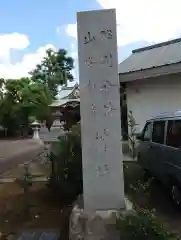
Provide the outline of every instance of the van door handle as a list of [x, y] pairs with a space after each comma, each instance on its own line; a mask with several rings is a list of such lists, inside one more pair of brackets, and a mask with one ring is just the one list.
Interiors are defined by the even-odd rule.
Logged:
[[153, 146], [148, 146], [148, 149], [151, 149], [152, 147]]

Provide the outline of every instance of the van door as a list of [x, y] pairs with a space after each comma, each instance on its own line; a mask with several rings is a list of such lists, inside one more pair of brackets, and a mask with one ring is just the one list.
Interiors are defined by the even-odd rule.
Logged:
[[181, 120], [169, 120], [168, 123], [167, 132], [166, 143], [167, 147], [165, 165], [165, 175], [169, 176], [173, 178], [179, 182], [179, 183], [181, 187]]
[[149, 161], [150, 153], [150, 146], [152, 134], [152, 122], [147, 122], [145, 125], [145, 126], [142, 133], [141, 142], [139, 145], [138, 150], [138, 162], [145, 170], [149, 170], [149, 165], [150, 159]]
[[162, 171], [164, 163], [165, 153], [165, 138], [166, 124], [165, 120], [157, 120], [153, 122], [152, 141], [150, 148], [150, 169], [153, 175], [154, 176], [158, 179], [161, 180], [163, 175]]

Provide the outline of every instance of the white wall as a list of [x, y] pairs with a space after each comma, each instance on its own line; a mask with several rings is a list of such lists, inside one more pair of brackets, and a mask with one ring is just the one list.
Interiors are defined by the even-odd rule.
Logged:
[[127, 100], [128, 110], [132, 110], [137, 123], [138, 123], [137, 130], [138, 132], [142, 130], [147, 119], [164, 112], [172, 111], [181, 110], [181, 76], [175, 76], [159, 77], [159, 78], [139, 80], [132, 82], [127, 83]]

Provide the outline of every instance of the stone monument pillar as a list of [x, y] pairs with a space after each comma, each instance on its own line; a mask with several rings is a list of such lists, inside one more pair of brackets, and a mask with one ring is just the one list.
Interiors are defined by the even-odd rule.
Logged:
[[121, 137], [120, 96], [119, 89], [117, 48], [116, 19], [115, 10], [112, 9], [108, 10], [104, 10], [78, 13], [77, 17], [78, 31], [79, 70], [80, 88], [80, 101], [82, 140], [83, 177], [84, 195], [84, 207], [86, 210], [117, 209], [125, 207], [124, 194], [124, 185], [122, 164], [123, 158], [122, 152]]
[[[120, 91], [119, 90], [117, 46], [116, 19], [116, 13], [114, 9], [96, 11], [80, 12], [77, 15], [78, 41], [79, 68], [80, 90], [81, 133], [82, 139], [83, 183], [83, 206], [79, 212], [80, 204], [74, 207], [70, 221], [70, 228], [72, 232], [69, 239], [78, 239], [78, 231], [82, 239], [106, 239], [104, 224], [110, 221], [113, 214], [126, 209], [124, 190], [123, 167], [123, 158], [121, 140]], [[83, 231], [80, 225], [81, 220], [86, 223]], [[85, 233], [80, 234], [81, 230]], [[96, 224], [100, 225], [96, 228]]]

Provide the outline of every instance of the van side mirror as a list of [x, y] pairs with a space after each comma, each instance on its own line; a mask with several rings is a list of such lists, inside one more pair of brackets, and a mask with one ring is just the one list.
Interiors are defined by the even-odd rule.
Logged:
[[143, 140], [143, 136], [142, 133], [140, 133], [136, 135], [136, 139], [139, 140]]

